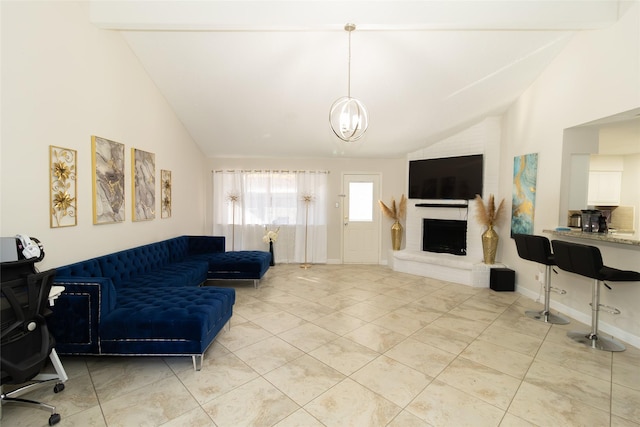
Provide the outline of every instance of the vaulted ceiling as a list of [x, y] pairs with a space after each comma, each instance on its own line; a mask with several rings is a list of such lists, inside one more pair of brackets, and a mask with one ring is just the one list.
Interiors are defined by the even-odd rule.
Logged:
[[[401, 157], [491, 115], [500, 113], [535, 81], [576, 32], [602, 29], [614, 23], [624, 12], [628, 2], [612, 0], [465, 0], [381, 0], [375, 1], [265, 0], [135, 1], [91, 0], [91, 22], [101, 28], [120, 31], [136, 56], [201, 149], [208, 157]], [[348, 91], [348, 33], [343, 29], [346, 23], [357, 24], [351, 40], [351, 95], [363, 101], [370, 114], [370, 127], [358, 143], [345, 144], [332, 133], [328, 120], [330, 105]]]

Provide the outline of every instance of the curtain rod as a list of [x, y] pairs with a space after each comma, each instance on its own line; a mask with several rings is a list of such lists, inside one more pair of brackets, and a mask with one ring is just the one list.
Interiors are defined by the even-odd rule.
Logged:
[[331, 171], [324, 171], [302, 170], [280, 170], [258, 169], [239, 169], [237, 170], [231, 169], [227, 170], [212, 170], [212, 173], [310, 173], [325, 174], [329, 174]]

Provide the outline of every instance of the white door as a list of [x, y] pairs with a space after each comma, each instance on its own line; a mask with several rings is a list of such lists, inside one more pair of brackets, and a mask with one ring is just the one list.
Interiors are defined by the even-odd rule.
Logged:
[[380, 229], [380, 210], [378, 205], [379, 195], [379, 175], [363, 174], [346, 174], [343, 178], [343, 191], [345, 195], [343, 206], [343, 263], [379, 264]]

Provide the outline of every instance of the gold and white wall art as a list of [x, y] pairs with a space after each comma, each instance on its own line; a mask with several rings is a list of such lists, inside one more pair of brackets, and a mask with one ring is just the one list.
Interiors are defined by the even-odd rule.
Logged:
[[76, 150], [59, 147], [51, 145], [49, 148], [50, 168], [50, 227], [53, 228], [73, 226], [77, 225], [77, 154]]

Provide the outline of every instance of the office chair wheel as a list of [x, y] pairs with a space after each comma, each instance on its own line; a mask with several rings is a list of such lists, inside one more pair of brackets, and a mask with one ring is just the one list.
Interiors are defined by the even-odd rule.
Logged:
[[49, 425], [52, 426], [60, 422], [61, 418], [60, 414], [56, 413], [55, 413], [51, 415], [48, 422]]
[[54, 393], [58, 393], [64, 390], [65, 388], [64, 384], [63, 383], [59, 383], [55, 385], [53, 389]]

